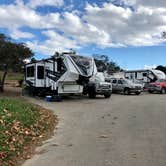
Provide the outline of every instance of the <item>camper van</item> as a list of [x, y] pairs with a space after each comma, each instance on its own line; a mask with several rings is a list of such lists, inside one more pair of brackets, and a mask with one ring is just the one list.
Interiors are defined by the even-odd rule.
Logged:
[[[89, 57], [86, 57], [74, 54], [75, 53], [69, 53], [66, 52], [62, 53], [57, 53], [53, 56], [50, 58], [32, 63], [26, 64], [25, 69], [25, 82], [28, 90], [34, 94], [32, 95], [45, 94], [50, 93], [54, 95], [65, 95], [78, 94], [82, 94], [84, 89], [88, 87], [89, 83], [89, 79], [97, 74], [97, 70], [96, 65], [93, 58]], [[93, 93], [95, 93], [93, 88], [88, 88], [88, 93], [91, 98], [92, 94]]]

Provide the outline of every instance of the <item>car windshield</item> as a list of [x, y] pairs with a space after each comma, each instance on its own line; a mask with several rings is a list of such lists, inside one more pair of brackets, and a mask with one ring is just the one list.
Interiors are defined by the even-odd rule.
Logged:
[[93, 70], [93, 63], [92, 58], [91, 58], [80, 56], [74, 55], [76, 56], [71, 56], [71, 57], [73, 60], [77, 65], [83, 74], [89, 76], [92, 74]]
[[101, 75], [97, 74], [99, 75], [96, 75], [95, 80], [97, 82], [105, 82], [105, 77], [104, 76], [100, 74]]

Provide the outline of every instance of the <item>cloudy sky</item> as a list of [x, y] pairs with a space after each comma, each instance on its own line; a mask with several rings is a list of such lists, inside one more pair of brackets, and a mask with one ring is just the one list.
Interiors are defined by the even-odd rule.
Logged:
[[162, 32], [166, 31], [166, 0], [74, 0], [0, 0], [0, 32], [5, 34], [17, 41], [26, 43], [35, 53], [37, 58], [46, 58], [54, 54], [55, 51], [60, 51], [67, 50], [72, 48], [81, 54], [87, 55], [98, 54], [103, 54], [107, 55], [125, 69], [135, 69], [158, 65], [161, 64], [166, 66], [166, 40], [162, 36]]

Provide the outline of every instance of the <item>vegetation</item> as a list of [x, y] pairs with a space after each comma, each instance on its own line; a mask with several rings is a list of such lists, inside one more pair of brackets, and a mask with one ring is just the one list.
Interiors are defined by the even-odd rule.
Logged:
[[44, 109], [41, 110], [41, 108], [32, 105], [22, 100], [20, 100], [4, 98], [5, 99], [0, 99], [0, 165], [6, 166], [11, 165], [17, 165], [18, 163], [18, 158], [21, 159], [25, 159], [30, 158], [32, 148], [36, 143], [38, 141], [42, 138], [46, 136], [46, 130], [48, 133], [48, 130], [53, 130], [54, 127], [56, 122], [57, 122], [55, 116], [52, 116], [52, 113]]
[[17, 43], [13, 42], [10, 38], [7, 38], [4, 34], [0, 34], [0, 70], [3, 71], [3, 74], [0, 79], [0, 91], [3, 91], [4, 87], [4, 83], [9, 70], [15, 71], [16, 72], [20, 72], [24, 64], [24, 61], [25, 59], [33, 57], [33, 53], [25, 44], [21, 43]]
[[[6, 75], [6, 80], [10, 81], [11, 80], [18, 81], [23, 79], [24, 78], [24, 74], [19, 72], [15, 73], [16, 72], [8, 72], [7, 77]], [[0, 79], [3, 75], [3, 73], [1, 70], [0, 73]]]
[[156, 67], [156, 69], [161, 71], [165, 73], [166, 75], [166, 66], [165, 66], [160, 65]]
[[109, 73], [120, 71], [123, 70], [114, 62], [109, 60], [109, 57], [106, 55], [93, 55], [93, 56], [95, 60], [96, 65], [99, 72], [102, 72], [107, 71]]

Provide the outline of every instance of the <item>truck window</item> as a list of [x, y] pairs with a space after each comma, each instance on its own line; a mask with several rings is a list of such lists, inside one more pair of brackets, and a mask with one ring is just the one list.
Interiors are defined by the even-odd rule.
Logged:
[[44, 79], [44, 66], [38, 66], [37, 69], [37, 78], [40, 79]]
[[113, 80], [112, 83], [115, 84], [117, 83], [117, 80]]
[[29, 77], [34, 77], [34, 66], [29, 66], [31, 67], [27, 67], [26, 70], [26, 76]]
[[118, 80], [118, 84], [123, 84], [122, 80]]

